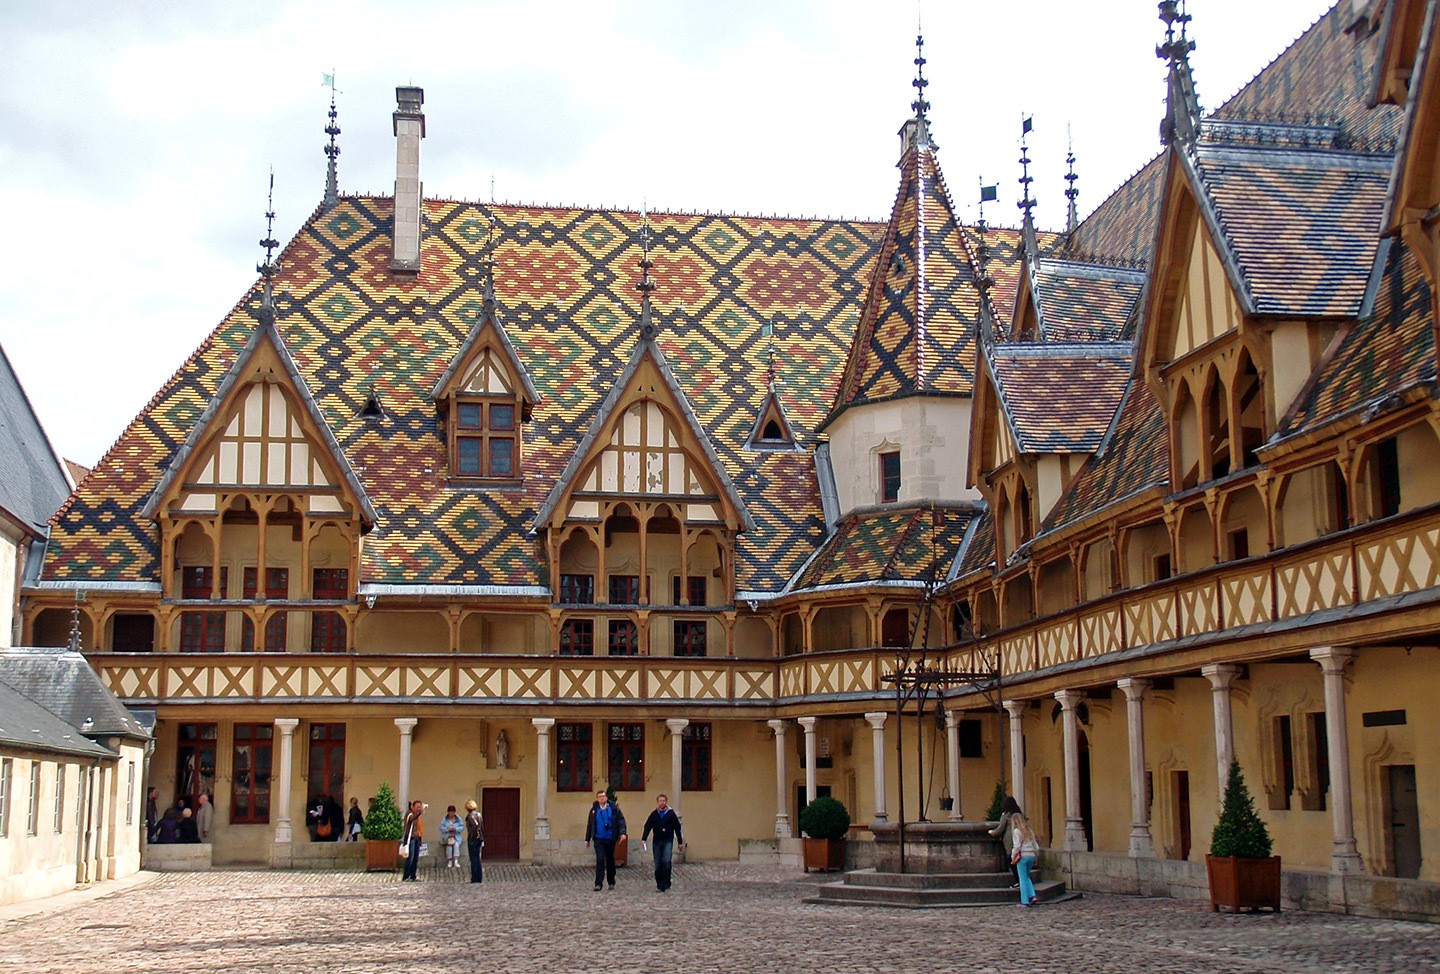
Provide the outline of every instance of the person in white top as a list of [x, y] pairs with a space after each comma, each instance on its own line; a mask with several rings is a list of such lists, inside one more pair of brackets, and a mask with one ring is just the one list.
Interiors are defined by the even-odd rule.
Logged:
[[1031, 876], [1031, 871], [1038, 857], [1039, 845], [1036, 835], [1023, 814], [1014, 811], [1009, 817], [1011, 829], [1011, 861], [1017, 865], [1020, 885], [1020, 906], [1025, 907], [1033, 905], [1038, 899]]

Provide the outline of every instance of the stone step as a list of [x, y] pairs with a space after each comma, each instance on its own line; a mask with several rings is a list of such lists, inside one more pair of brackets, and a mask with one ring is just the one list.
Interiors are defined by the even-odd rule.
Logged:
[[854, 886], [914, 889], [945, 889], [1008, 888], [1012, 880], [1010, 871], [967, 873], [939, 873], [935, 874], [913, 873], [884, 873], [871, 869], [847, 871], [843, 882]]
[[[842, 882], [817, 886], [815, 895], [803, 898], [803, 903], [823, 905], [885, 907], [913, 909], [951, 908], [1018, 905], [1018, 892], [1005, 888], [957, 889], [928, 889], [854, 886]], [[1041, 905], [1071, 898], [1060, 881], [1036, 883], [1036, 894]]]

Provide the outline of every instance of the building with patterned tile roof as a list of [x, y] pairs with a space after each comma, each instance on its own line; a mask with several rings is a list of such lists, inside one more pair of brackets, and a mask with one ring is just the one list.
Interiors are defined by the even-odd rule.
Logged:
[[[1337, 910], [1432, 917], [1440, 794], [1432, 794], [1437, 731], [1422, 702], [1439, 679], [1429, 648], [1440, 621], [1440, 420], [1435, 401], [1436, 126], [1433, 1], [1341, 2], [1216, 112], [1202, 113], [1189, 67], [1189, 16], [1161, 3], [1168, 74], [1162, 150], [1084, 220], [1044, 232], [1027, 206], [1019, 231], [961, 224], [937, 158], [919, 53], [914, 113], [900, 130], [899, 188], [887, 223], [467, 203], [421, 196], [422, 91], [398, 88], [396, 195], [359, 197], [332, 190], [257, 283], [147, 406], [55, 516], [43, 571], [26, 589], [26, 638], [55, 642], [80, 591], [90, 661], [124, 700], [158, 708], [156, 783], [173, 792], [213, 791], [222, 820], [215, 860], [286, 865], [350, 857], [305, 833], [299, 813], [321, 795], [367, 794], [387, 779], [406, 797], [480, 801], [496, 857], [577, 862], [588, 795], [606, 782], [628, 801], [665, 789], [697, 835], [693, 856], [793, 855], [798, 808], [822, 792], [842, 798], [861, 823], [915, 817], [979, 818], [998, 777], [1031, 813], [1053, 868], [1078, 887], [1110, 888], [1121, 858], [1137, 892], [1203, 888], [1204, 841], [1230, 761], [1246, 766], [1287, 868], [1334, 873]], [[895, 716], [894, 674], [953, 676], [936, 719]], [[1385, 878], [1408, 877], [1430, 892], [1405, 900]], [[926, 753], [919, 769], [886, 761]]]

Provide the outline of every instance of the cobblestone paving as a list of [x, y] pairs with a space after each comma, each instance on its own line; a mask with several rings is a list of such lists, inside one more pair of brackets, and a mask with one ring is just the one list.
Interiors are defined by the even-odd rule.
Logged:
[[808, 886], [826, 879], [776, 867], [701, 864], [676, 866], [675, 889], [658, 895], [643, 868], [621, 870], [618, 891], [594, 893], [588, 869], [491, 865], [482, 886], [468, 884], [463, 870], [431, 869], [418, 884], [401, 884], [396, 874], [237, 872], [169, 874], [128, 890], [18, 920], [0, 921], [0, 972], [195, 974], [199, 972], [450, 972], [780, 972], [1053, 972], [1411, 972], [1440, 971], [1440, 926], [1292, 912], [1277, 915], [1213, 915], [1205, 904], [1089, 894], [1079, 900], [1025, 911], [1014, 907], [927, 911], [807, 906], [798, 902]]

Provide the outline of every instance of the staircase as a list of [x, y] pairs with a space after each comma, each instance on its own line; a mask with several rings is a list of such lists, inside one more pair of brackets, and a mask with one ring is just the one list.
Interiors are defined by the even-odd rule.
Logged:
[[[1008, 871], [1000, 872], [932, 874], [904, 873], [882, 873], [872, 869], [848, 871], [843, 880], [818, 886], [813, 895], [803, 898], [804, 903], [827, 905], [866, 906], [918, 909], [1018, 905], [1018, 890], [1009, 888], [1012, 877]], [[1039, 905], [1074, 898], [1076, 894], [1067, 894], [1064, 882], [1044, 881], [1035, 884]]]

